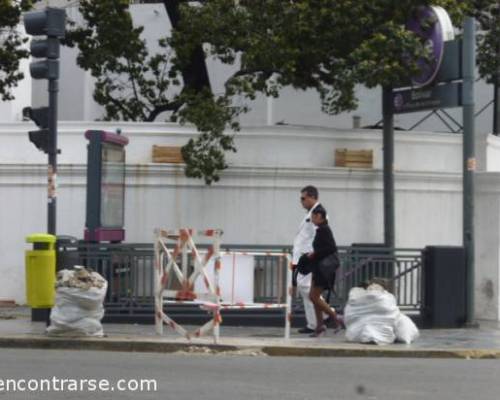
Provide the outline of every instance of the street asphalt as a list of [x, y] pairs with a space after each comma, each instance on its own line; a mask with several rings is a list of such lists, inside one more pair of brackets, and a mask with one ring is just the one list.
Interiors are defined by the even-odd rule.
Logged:
[[[500, 390], [500, 362], [493, 360], [442, 360], [366, 358], [268, 357], [256, 355], [225, 354], [214, 355], [189, 354], [179, 352], [172, 354], [158, 354], [146, 353], [134, 354], [118, 352], [72, 351], [50, 351], [27, 349], [0, 349], [0, 381], [10, 379], [22, 380], [22, 389], [28, 384], [35, 390], [42, 380], [51, 381], [57, 380], [57, 385], [32, 392], [22, 391], [0, 391], [0, 399], [12, 400], [34, 398], [39, 400], [76, 399], [111, 399], [234, 400], [258, 399], [275, 400], [404, 400], [408, 399], [437, 400], [490, 400], [498, 398]], [[91, 380], [108, 383], [95, 391], [88, 384]]]

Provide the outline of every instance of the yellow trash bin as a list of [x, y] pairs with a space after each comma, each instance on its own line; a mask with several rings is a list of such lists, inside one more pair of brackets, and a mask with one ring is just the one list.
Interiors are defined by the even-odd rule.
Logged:
[[49, 308], [53, 307], [55, 298], [56, 260], [56, 252], [55, 250], [56, 236], [48, 234], [31, 234], [26, 239], [26, 243], [33, 243], [33, 249], [26, 251], [26, 292], [28, 305], [34, 308]]

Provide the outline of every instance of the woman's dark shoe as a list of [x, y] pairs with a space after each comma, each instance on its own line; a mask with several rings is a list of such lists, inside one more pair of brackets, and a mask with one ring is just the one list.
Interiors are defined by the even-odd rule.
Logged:
[[326, 333], [326, 326], [323, 325], [318, 329], [314, 331], [315, 332], [311, 334], [310, 337], [317, 338], [325, 335]]
[[301, 334], [310, 334], [315, 332], [315, 330], [310, 328], [306, 326], [307, 327], [299, 328], [297, 332]]

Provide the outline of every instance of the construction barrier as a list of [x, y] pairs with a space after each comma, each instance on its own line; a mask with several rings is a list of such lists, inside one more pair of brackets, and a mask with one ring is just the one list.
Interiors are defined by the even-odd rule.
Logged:
[[[286, 264], [286, 303], [268, 303], [234, 302], [234, 274], [232, 288], [233, 294], [229, 296], [231, 301], [221, 300], [220, 273], [222, 268], [220, 246], [220, 239], [223, 231], [215, 229], [198, 231], [191, 229], [182, 229], [175, 231], [156, 229], [155, 234], [155, 325], [157, 334], [163, 334], [163, 324], [168, 325], [177, 333], [189, 340], [200, 337], [212, 331], [214, 338], [214, 343], [218, 342], [220, 334], [221, 310], [240, 309], [272, 309], [280, 308], [285, 309], [285, 339], [290, 338], [292, 291], [292, 281], [291, 258], [288, 253], [268, 252], [224, 252], [224, 255], [231, 254], [234, 261], [237, 256], [269, 256], [280, 257]], [[190, 332], [170, 318], [164, 310], [164, 306], [170, 304], [184, 304], [197, 305], [212, 314], [212, 318], [202, 326], [194, 331]], [[211, 239], [211, 243], [206, 251], [198, 251], [193, 236], [205, 237]], [[173, 279], [177, 280], [178, 290], [166, 288]], [[200, 286], [195, 284], [197, 278], [201, 278], [206, 292], [202, 292]], [[233, 274], [237, 271], [237, 267], [233, 261]], [[189, 259], [189, 254], [192, 261], [190, 266]], [[209, 266], [214, 270], [209, 272]]]

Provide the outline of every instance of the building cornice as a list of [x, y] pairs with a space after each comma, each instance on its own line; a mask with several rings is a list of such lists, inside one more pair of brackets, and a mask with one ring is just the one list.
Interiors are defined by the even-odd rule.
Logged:
[[[312, 184], [328, 190], [344, 190], [351, 191], [364, 190], [383, 191], [383, 175], [381, 170], [365, 170], [342, 168], [307, 168], [251, 166], [232, 166], [221, 173], [221, 180], [207, 187], [202, 180], [184, 177], [183, 165], [161, 164], [126, 164], [126, 181], [128, 187], [151, 187], [149, 186], [211, 188], [215, 190], [222, 188], [247, 188], [264, 189], [275, 188], [296, 190], [298, 185]], [[461, 175], [453, 173], [441, 173], [409, 171], [395, 173], [396, 191], [424, 191], [429, 190], [443, 192], [461, 192]], [[47, 177], [47, 164], [0, 164], [0, 185], [45, 186]], [[58, 183], [59, 187], [70, 186], [86, 186], [86, 164], [61, 164], [58, 168]]]
[[[237, 132], [228, 131], [229, 134], [234, 134], [236, 138], [260, 138], [275, 139], [289, 138], [309, 140], [314, 139], [347, 140], [359, 140], [365, 142], [381, 142], [382, 134], [380, 130], [370, 129], [340, 129], [312, 126], [285, 125], [287, 126], [246, 126]], [[149, 123], [139, 122], [74, 121], [60, 121], [58, 127], [60, 135], [83, 135], [86, 130], [105, 130], [114, 132], [119, 129], [126, 135], [132, 138], [136, 136], [151, 137], [151, 136], [187, 138], [193, 137], [198, 133], [195, 127], [190, 125], [182, 126], [178, 124], [153, 122]], [[423, 132], [395, 132], [395, 143], [429, 143], [461, 145], [462, 141], [461, 135], [445, 133]], [[26, 135], [28, 131], [35, 129], [32, 122], [19, 122], [17, 123], [0, 123], [0, 137], [4, 135]]]

